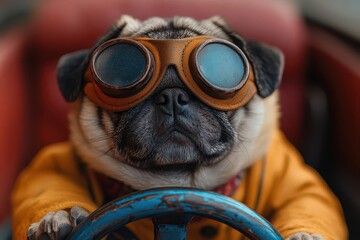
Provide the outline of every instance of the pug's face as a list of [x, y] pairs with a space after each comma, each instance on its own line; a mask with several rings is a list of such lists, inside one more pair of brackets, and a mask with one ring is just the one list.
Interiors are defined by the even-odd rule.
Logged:
[[[144, 36], [157, 39], [176, 39], [204, 35], [208, 35], [232, 41], [248, 53], [255, 72], [256, 84], [259, 92], [246, 105], [234, 111], [223, 111], [217, 110], [203, 103], [184, 84], [175, 68], [170, 65], [157, 87], [148, 98], [129, 110], [118, 112], [105, 110], [88, 99], [81, 91], [82, 82], [67, 84], [64, 76], [59, 77], [60, 88], [65, 98], [70, 101], [79, 98], [79, 105], [70, 115], [71, 139], [78, 153], [86, 163], [96, 170], [125, 183], [136, 189], [169, 186], [183, 186], [210, 189], [220, 185], [264, 155], [270, 141], [272, 131], [276, 128], [277, 118], [277, 96], [273, 93], [279, 82], [282, 61], [281, 56], [276, 50], [254, 43], [248, 44], [229, 30], [221, 18], [214, 18], [199, 22], [189, 18], [180, 18], [168, 19], [154, 18], [141, 22], [125, 15], [117, 23], [118, 28], [100, 40], [98, 44], [110, 39], [122, 36]], [[85, 62], [89, 53], [85, 52], [83, 60], [81, 54], [72, 63], [77, 60], [79, 66]], [[77, 71], [82, 72], [82, 68], [78, 66]], [[65, 68], [59, 66], [59, 72]]]
[[214, 164], [230, 152], [233, 147], [235, 138], [235, 129], [230, 122], [231, 114], [213, 109], [205, 105], [186, 89], [174, 68], [170, 67], [156, 90], [146, 100], [130, 110], [122, 112], [106, 112], [100, 109], [100, 121], [104, 121], [104, 115], [108, 115], [111, 122], [111, 130], [107, 134], [112, 136], [112, 146], [117, 155], [121, 156], [118, 160], [136, 168], [154, 172], [159, 171], [194, 172], [198, 167]]

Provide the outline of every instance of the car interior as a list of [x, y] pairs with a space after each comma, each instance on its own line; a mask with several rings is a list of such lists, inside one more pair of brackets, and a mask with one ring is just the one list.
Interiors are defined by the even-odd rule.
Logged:
[[347, 1], [340, 3], [334, 0], [327, 1], [242, 0], [238, 1], [226, 0], [218, 1], [198, 0], [194, 1], [130, 0], [56, 0], [50, 1], [33, 0], [29, 1], [6, 1], [0, 4], [0, 178], [0, 239], [11, 239], [10, 198], [12, 188], [17, 176], [43, 146], [68, 139], [67, 112], [72, 105], [65, 102], [58, 89], [56, 78], [56, 67], [59, 59], [63, 54], [92, 46], [98, 37], [105, 33], [113, 21], [123, 14], [128, 14], [140, 19], [156, 16], [164, 17], [185, 16], [201, 19], [217, 15], [223, 16], [232, 28], [246, 38], [261, 41], [281, 49], [285, 56], [285, 70], [280, 88], [281, 120], [281, 128], [287, 137], [299, 150], [307, 163], [318, 171], [341, 201], [349, 230], [350, 239], [356, 239], [360, 232], [356, 224], [360, 222], [360, 103], [360, 45], [359, 16], [360, 4], [355, 1]]

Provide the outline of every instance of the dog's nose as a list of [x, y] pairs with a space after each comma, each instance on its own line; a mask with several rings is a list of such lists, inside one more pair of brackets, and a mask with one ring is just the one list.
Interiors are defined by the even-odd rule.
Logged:
[[160, 93], [159, 92], [155, 98], [155, 103], [163, 113], [170, 115], [176, 114], [180, 114], [187, 108], [189, 101], [189, 97], [185, 90], [184, 90], [180, 88], [169, 88], [162, 90]]

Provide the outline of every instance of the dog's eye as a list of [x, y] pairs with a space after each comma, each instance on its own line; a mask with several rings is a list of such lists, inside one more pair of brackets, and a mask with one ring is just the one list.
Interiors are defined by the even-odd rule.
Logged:
[[196, 58], [196, 62], [197, 68], [203, 79], [212, 85], [218, 88], [226, 89], [230, 89], [235, 87], [239, 85], [243, 79], [245, 72], [245, 65], [243, 59], [237, 51], [233, 48], [224, 44], [218, 43], [212, 43], [206, 45], [199, 50]]
[[97, 54], [94, 63], [94, 67], [97, 75], [101, 81], [108, 85], [112, 87], [125, 87], [129, 86], [134, 83], [141, 78], [146, 70], [146, 63], [147, 65], [146, 57], [143, 51], [135, 45], [127, 43], [117, 43], [107, 47]]

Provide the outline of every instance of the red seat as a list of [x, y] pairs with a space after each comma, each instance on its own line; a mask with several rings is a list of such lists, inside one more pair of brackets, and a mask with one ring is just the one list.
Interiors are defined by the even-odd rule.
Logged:
[[122, 14], [128, 14], [141, 19], [145, 19], [152, 16], [170, 17], [177, 15], [190, 16], [200, 20], [215, 15], [222, 15], [229, 23], [232, 28], [247, 38], [260, 40], [279, 47], [285, 54], [286, 64], [282, 87], [281, 100], [283, 116], [282, 121], [282, 127], [290, 139], [296, 144], [300, 143], [302, 131], [303, 108], [303, 79], [302, 75], [305, 55], [306, 39], [303, 23], [295, 8], [288, 1], [250, 0], [236, 1], [228, 0], [216, 1], [200, 0], [196, 1], [188, 0], [182, 1], [142, 0], [135, 1], [127, 0], [105, 0], [101, 1], [91, 0], [55, 0], [42, 2], [30, 20], [19, 33], [8, 32], [0, 41], [0, 49], [7, 49], [0, 52], [0, 71], [2, 78], [0, 100], [1, 131], [0, 140], [0, 177], [5, 186], [0, 188], [0, 221], [9, 211], [9, 195], [11, 187], [17, 174], [39, 148], [49, 143], [67, 139], [68, 132], [67, 128], [66, 113], [68, 106], [62, 98], [58, 90], [55, 75], [57, 61], [62, 54], [84, 48], [88, 48], [109, 28], [110, 24]]
[[310, 32], [309, 45], [312, 62], [311, 66], [315, 77], [321, 86], [325, 89], [328, 96], [329, 108], [329, 128], [328, 135], [330, 140], [328, 146], [326, 160], [323, 167], [323, 171], [328, 182], [342, 202], [350, 232], [350, 239], [357, 239], [360, 233], [358, 225], [360, 221], [360, 197], [359, 193], [360, 185], [360, 153], [359, 149], [360, 143], [360, 69], [360, 52], [358, 47], [354, 46], [346, 39], [317, 27], [312, 27]]
[[0, 190], [0, 224], [5, 215], [9, 212], [8, 197], [11, 190], [12, 184], [16, 176], [24, 161], [25, 153], [25, 141], [28, 123], [29, 119], [27, 105], [28, 94], [26, 90], [25, 74], [23, 65], [24, 35], [17, 31], [12, 31], [0, 39], [0, 74], [1, 78], [0, 85], [0, 114], [1, 118], [0, 125], [0, 181], [1, 185]]

